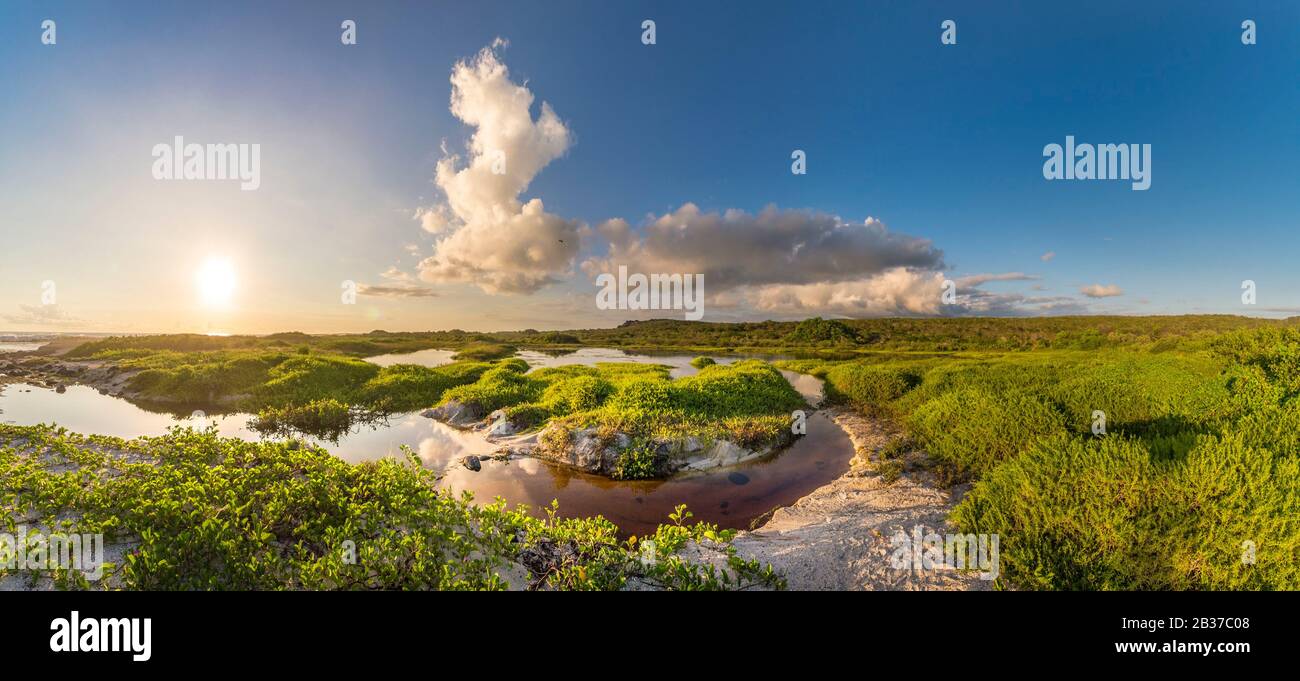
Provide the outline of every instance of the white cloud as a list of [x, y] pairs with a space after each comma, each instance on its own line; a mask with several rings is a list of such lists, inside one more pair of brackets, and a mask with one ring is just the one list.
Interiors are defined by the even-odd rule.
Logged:
[[1040, 258], [1043, 262], [1050, 262], [1057, 254], [1053, 251], [1048, 251], [1043, 254]]
[[705, 291], [715, 294], [737, 287], [780, 284], [799, 285], [861, 280], [899, 267], [932, 270], [943, 267], [943, 254], [929, 240], [892, 232], [880, 221], [870, 217], [862, 223], [849, 223], [831, 214], [780, 209], [770, 206], [756, 214], [736, 210], [705, 212], [688, 202], [676, 210], [653, 219], [638, 234], [624, 219], [609, 220], [597, 229], [610, 245], [606, 256], [589, 258], [582, 263], [582, 270], [593, 277], [602, 272], [613, 272], [625, 264], [631, 272], [704, 274]]
[[537, 120], [532, 119], [533, 94], [525, 87], [512, 82], [496, 51], [505, 44], [499, 39], [471, 60], [456, 63], [452, 73], [451, 113], [475, 130], [468, 143], [468, 158], [463, 164], [460, 155], [447, 155], [437, 164], [436, 183], [445, 196], [445, 202], [416, 212], [423, 229], [439, 237], [432, 255], [420, 262], [419, 277], [428, 282], [470, 282], [490, 293], [531, 293], [571, 272], [578, 245], [578, 223], [546, 212], [540, 198], [521, 202], [520, 195], [545, 166], [565, 153], [572, 141], [570, 132], [548, 104], [542, 103]]
[[743, 291], [742, 298], [757, 310], [780, 312], [800, 311], [838, 314], [850, 316], [874, 316], [899, 314], [934, 315], [941, 313], [940, 304], [945, 276], [939, 272], [919, 271], [901, 267], [896, 267], [867, 278], [844, 282], [823, 282], [808, 284], [759, 286]]
[[1007, 272], [1009, 273], [986, 274], [979, 274], [971, 275], [959, 278], [953, 282], [960, 288], [977, 287], [985, 283], [992, 282], [1019, 281], [1034, 281], [1039, 279], [1038, 276], [1026, 274], [1021, 272]]
[[1081, 287], [1080, 291], [1082, 294], [1091, 298], [1098, 298], [1115, 297], [1123, 295], [1123, 291], [1119, 286], [1111, 284], [1109, 285], [1093, 284]]
[[1073, 298], [1053, 296], [1028, 296], [1018, 293], [998, 293], [982, 290], [981, 286], [989, 282], [1033, 280], [1037, 278], [1019, 272], [971, 275], [955, 279], [956, 297], [954, 304], [942, 304], [945, 276], [942, 272], [897, 267], [872, 276], [854, 281], [800, 285], [776, 285], [740, 288], [726, 301], [737, 308], [747, 306], [760, 311], [805, 316], [816, 313], [861, 317], [899, 315], [909, 316], [1016, 315], [1081, 312], [1083, 308]]

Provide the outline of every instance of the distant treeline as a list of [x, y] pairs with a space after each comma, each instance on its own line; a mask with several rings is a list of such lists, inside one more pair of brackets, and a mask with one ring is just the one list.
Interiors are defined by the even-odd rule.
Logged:
[[377, 330], [365, 334], [319, 335], [289, 332], [260, 336], [209, 336], [194, 334], [118, 337], [90, 341], [72, 351], [71, 357], [87, 357], [106, 350], [169, 350], [185, 352], [246, 349], [285, 349], [300, 348], [360, 356], [434, 348], [460, 348], [470, 344], [493, 343], [523, 347], [582, 346], [727, 351], [790, 351], [807, 350], [851, 353], [880, 350], [931, 351], [1069, 349], [1089, 349], [1135, 345], [1154, 345], [1153, 349], [1172, 349], [1184, 343], [1202, 341], [1232, 330], [1300, 326], [1300, 318], [1276, 320], [1224, 315], [1186, 315], [1182, 316], [1082, 316], [1022, 318], [884, 318], [831, 320], [816, 318], [795, 322], [710, 323], [667, 319], [628, 322], [614, 328], [555, 331], [529, 330], [485, 333], [457, 329], [432, 332], [392, 332]]

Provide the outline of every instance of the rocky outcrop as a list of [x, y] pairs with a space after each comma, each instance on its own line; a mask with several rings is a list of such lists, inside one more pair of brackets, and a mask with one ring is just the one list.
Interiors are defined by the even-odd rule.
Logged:
[[624, 449], [630, 445], [632, 439], [624, 433], [602, 433], [600, 429], [590, 428], [570, 429], [561, 423], [552, 423], [543, 430], [536, 445], [526, 449], [523, 453], [539, 458], [573, 467], [591, 473], [605, 475], [613, 475]]
[[[594, 474], [613, 475], [621, 458], [634, 441], [628, 434], [616, 431], [604, 432], [598, 428], [572, 428], [561, 423], [552, 423], [543, 430], [536, 445], [523, 449], [519, 453], [569, 466]], [[647, 446], [653, 447], [660, 474], [655, 477], [667, 477], [676, 473], [700, 471], [736, 465], [768, 456], [784, 442], [757, 449], [749, 449], [727, 440], [705, 441], [695, 435], [680, 438], [654, 441]]]
[[477, 406], [452, 400], [433, 408], [424, 410], [420, 415], [454, 426], [466, 428], [476, 425], [482, 419], [482, 412]]

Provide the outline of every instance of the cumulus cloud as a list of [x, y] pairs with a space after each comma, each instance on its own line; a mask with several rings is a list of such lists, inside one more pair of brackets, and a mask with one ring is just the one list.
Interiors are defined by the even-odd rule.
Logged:
[[420, 262], [419, 277], [426, 282], [470, 282], [490, 293], [531, 293], [571, 272], [578, 245], [579, 223], [547, 212], [540, 198], [521, 201], [520, 197], [534, 178], [551, 161], [563, 155], [573, 142], [570, 131], [545, 101], [535, 121], [530, 110], [535, 98], [529, 89], [512, 81], [498, 53], [505, 43], [499, 39], [470, 60], [458, 62], [452, 70], [450, 111], [473, 130], [464, 160], [459, 154], [445, 154], [437, 165], [435, 180], [446, 201], [416, 212], [422, 228], [438, 237], [432, 255]]
[[943, 267], [943, 253], [927, 239], [891, 232], [879, 221], [871, 217], [862, 223], [849, 223], [825, 213], [767, 208], [756, 214], [735, 210], [706, 213], [690, 202], [673, 211], [653, 219], [638, 233], [624, 219], [609, 220], [597, 229], [609, 244], [608, 254], [584, 260], [581, 268], [590, 276], [615, 271], [623, 264], [632, 272], [703, 274], [706, 290], [715, 295], [742, 286], [819, 284], [861, 280], [899, 267], [932, 270]]
[[1079, 288], [1082, 294], [1091, 298], [1100, 298], [1115, 297], [1123, 295], [1123, 291], [1119, 286], [1111, 284], [1109, 285], [1093, 284]]

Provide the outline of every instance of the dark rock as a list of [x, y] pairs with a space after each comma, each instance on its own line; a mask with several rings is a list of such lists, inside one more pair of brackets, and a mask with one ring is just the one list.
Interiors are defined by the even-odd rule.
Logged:
[[472, 471], [477, 472], [481, 470], [481, 462], [478, 456], [467, 456], [462, 459], [462, 464], [468, 469]]

